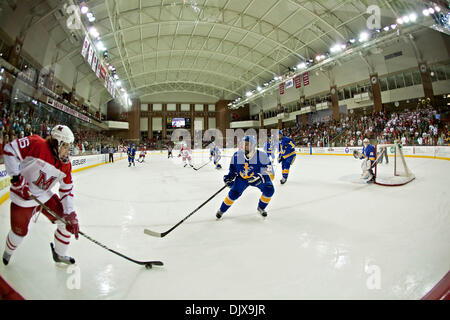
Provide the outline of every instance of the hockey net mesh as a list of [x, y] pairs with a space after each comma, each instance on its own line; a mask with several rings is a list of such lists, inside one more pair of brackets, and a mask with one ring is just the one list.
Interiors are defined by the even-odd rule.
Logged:
[[403, 185], [413, 180], [415, 177], [409, 168], [403, 153], [401, 144], [395, 143], [397, 144], [391, 144], [377, 145], [376, 152], [375, 177], [375, 183], [380, 185], [391, 186], [398, 186]]

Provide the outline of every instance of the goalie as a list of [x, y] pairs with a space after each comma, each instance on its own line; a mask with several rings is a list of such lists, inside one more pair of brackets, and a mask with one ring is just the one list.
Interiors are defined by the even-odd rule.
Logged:
[[374, 165], [376, 159], [375, 154], [375, 148], [370, 143], [369, 139], [365, 138], [363, 141], [363, 149], [361, 154], [358, 150], [353, 150], [353, 156], [357, 159], [361, 159], [363, 160], [361, 164], [362, 172], [361, 178], [366, 180], [367, 183], [372, 183], [376, 180], [372, 169]]

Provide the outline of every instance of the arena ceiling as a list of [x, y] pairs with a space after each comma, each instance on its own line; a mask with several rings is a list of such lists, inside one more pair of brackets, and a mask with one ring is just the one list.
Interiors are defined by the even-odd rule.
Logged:
[[[109, 60], [115, 67], [122, 83], [131, 97], [143, 97], [157, 93], [192, 92], [220, 99], [233, 99], [287, 71], [300, 62], [327, 51], [338, 41], [345, 41], [358, 35], [366, 26], [368, 16], [367, 7], [374, 3], [382, 3], [382, 18], [393, 22], [400, 13], [390, 4], [392, 0], [199, 0], [84, 0], [97, 19], [94, 23], [108, 52]], [[89, 75], [87, 66], [83, 66], [79, 51], [82, 44], [64, 43], [64, 35], [61, 36], [61, 48], [67, 45], [65, 58], [78, 59], [80, 70], [87, 69], [86, 76], [95, 80], [95, 75]], [[62, 3], [57, 0], [42, 0], [49, 6], [48, 12]]]

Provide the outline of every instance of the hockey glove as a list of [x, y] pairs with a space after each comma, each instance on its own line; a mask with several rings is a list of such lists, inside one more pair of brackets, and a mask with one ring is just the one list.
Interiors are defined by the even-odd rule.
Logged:
[[361, 154], [358, 150], [354, 150], [353, 153], [353, 155], [355, 159], [359, 159], [361, 158]]
[[14, 176], [11, 180], [11, 184], [10, 191], [13, 192], [18, 195], [25, 200], [31, 200], [30, 191], [28, 185], [25, 181], [23, 177], [24, 176], [19, 175], [18, 176]]
[[232, 187], [235, 179], [236, 178], [228, 175], [225, 175], [223, 181], [224, 179], [224, 183], [230, 188]]
[[78, 241], [79, 235], [79, 226], [76, 213], [74, 212], [64, 216], [64, 220], [66, 223], [66, 230], [71, 233], [74, 234], [75, 237]]
[[259, 173], [253, 176], [253, 177], [248, 179], [248, 181], [249, 185], [257, 187], [258, 186], [262, 183], [265, 183], [265, 179], [263, 175]]

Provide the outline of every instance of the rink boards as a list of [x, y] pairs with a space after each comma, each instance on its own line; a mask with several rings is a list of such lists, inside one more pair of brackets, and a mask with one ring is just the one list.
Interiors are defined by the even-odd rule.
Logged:
[[[98, 154], [100, 155], [95, 155], [81, 156], [71, 157], [72, 166], [73, 172], [77, 172], [104, 164], [108, 162], [109, 158], [109, 154]], [[10, 179], [7, 174], [4, 164], [0, 164], [0, 205], [9, 197], [9, 193]], [[114, 153], [114, 159], [117, 160], [124, 159], [124, 153]]]
[[[406, 157], [429, 158], [433, 158], [443, 160], [450, 160], [450, 147], [446, 146], [405, 146], [403, 149], [403, 153]], [[362, 147], [337, 147], [333, 148], [315, 147], [311, 147], [309, 148], [296, 148], [297, 154], [300, 155], [310, 155], [314, 156], [319, 155], [346, 156], [353, 156], [353, 150], [360, 150]], [[72, 162], [73, 172], [84, 170], [90, 168], [107, 163], [109, 156], [108, 154], [101, 154], [97, 155], [93, 155], [72, 157]], [[7, 176], [4, 164], [0, 165], [0, 205], [8, 198], [9, 192], [9, 179]], [[203, 159], [207, 159], [209, 156], [209, 149], [193, 149], [193, 157], [197, 157], [197, 155], [201, 154]], [[167, 155], [167, 151], [155, 150], [157, 151], [148, 151], [147, 154], [149, 157], [157, 155]], [[222, 155], [224, 157], [231, 157], [237, 149], [224, 149]], [[124, 159], [127, 155], [123, 153], [114, 153], [114, 159], [117, 160]], [[178, 150], [174, 150], [174, 157], [178, 157]], [[392, 154], [391, 150], [388, 150], [388, 154]]]

